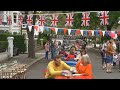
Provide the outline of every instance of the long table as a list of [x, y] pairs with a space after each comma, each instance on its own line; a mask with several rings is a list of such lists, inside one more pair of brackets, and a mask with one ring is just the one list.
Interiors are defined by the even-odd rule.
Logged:
[[3, 79], [25, 79], [25, 72], [27, 69], [26, 68], [26, 64], [19, 64], [12, 66], [0, 71], [0, 78]]

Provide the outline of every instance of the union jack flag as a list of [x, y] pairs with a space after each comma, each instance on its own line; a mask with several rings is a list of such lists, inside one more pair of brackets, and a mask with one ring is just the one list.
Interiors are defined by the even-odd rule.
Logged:
[[0, 25], [2, 25], [2, 16], [0, 16]]
[[109, 15], [106, 15], [110, 12], [108, 11], [103, 11], [99, 12], [101, 13], [99, 17], [100, 17], [101, 23], [100, 21], [100, 25], [109, 25], [108, 18], [109, 20]]
[[74, 14], [67, 14], [66, 18], [66, 22], [65, 26], [72, 26], [73, 18]]
[[43, 16], [39, 16], [39, 24], [40, 26], [44, 26], [45, 21], [45, 17]]
[[89, 22], [87, 21], [90, 21], [90, 16], [89, 18], [90, 13], [88, 12], [83, 12], [82, 15], [83, 15], [82, 20], [83, 21], [81, 25], [82, 26], [89, 26]]
[[12, 21], [10, 16], [7, 16], [7, 24], [10, 25], [12, 24]]
[[23, 20], [23, 16], [21, 15], [19, 15], [18, 18], [18, 24], [21, 25], [22, 25]]
[[32, 18], [31, 20], [32, 16], [31, 15], [27, 15], [27, 25], [30, 26], [32, 22]]
[[53, 15], [52, 18], [51, 22], [51, 26], [57, 26], [58, 19], [58, 15]]

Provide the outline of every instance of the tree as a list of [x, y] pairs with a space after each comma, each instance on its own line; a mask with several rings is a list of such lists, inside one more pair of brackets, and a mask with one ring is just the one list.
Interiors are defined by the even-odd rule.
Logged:
[[[35, 47], [34, 34], [34, 27], [32, 27], [31, 33], [28, 28], [27, 26], [26, 30], [27, 28], [28, 40], [29, 38], [28, 43], [28, 57], [33, 58], [35, 57]], [[29, 11], [25, 11], [25, 15], [24, 22], [26, 22], [28, 13], [29, 13]], [[33, 15], [33, 25], [35, 25], [36, 17], [36, 15]], [[33, 14], [36, 14], [36, 12], [35, 10]]]

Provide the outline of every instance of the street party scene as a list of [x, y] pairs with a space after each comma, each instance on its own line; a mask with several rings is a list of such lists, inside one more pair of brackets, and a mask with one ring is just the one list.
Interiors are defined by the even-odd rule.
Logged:
[[120, 11], [4, 11], [0, 13], [0, 79], [120, 79], [120, 35]]

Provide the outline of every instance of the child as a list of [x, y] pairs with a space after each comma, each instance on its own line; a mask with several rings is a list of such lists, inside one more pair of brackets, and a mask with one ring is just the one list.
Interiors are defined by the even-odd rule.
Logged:
[[119, 51], [118, 55], [119, 67], [118, 71], [120, 72], [120, 53]]
[[117, 59], [118, 57], [116, 51], [113, 56], [113, 67], [117, 66], [116, 65]]

